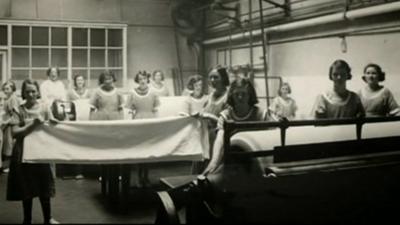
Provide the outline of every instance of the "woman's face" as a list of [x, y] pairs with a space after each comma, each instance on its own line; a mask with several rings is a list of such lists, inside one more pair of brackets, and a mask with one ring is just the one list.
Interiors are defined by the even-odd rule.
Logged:
[[53, 81], [56, 81], [58, 78], [58, 73], [56, 68], [51, 68], [49, 75], [49, 79]]
[[222, 79], [218, 72], [215, 70], [214, 70], [210, 72], [209, 77], [209, 81], [211, 86], [216, 89], [220, 87], [222, 87]]
[[289, 87], [287, 85], [283, 85], [280, 90], [281, 95], [283, 96], [287, 96], [289, 93]]
[[85, 81], [83, 77], [81, 76], [80, 76], [76, 78], [76, 86], [79, 88], [83, 88], [85, 85]]
[[339, 85], [344, 85], [346, 83], [347, 79], [349, 76], [348, 72], [345, 68], [341, 67], [334, 67], [331, 74], [331, 78], [334, 83], [334, 84]]
[[154, 80], [157, 84], [158, 83], [162, 82], [162, 78], [163, 78], [162, 74], [159, 72], [157, 72], [154, 76]]
[[24, 95], [27, 102], [35, 102], [38, 96], [38, 91], [36, 85], [32, 84], [27, 84], [24, 91]]
[[13, 92], [12, 87], [8, 84], [3, 87], [3, 91], [5, 95], [10, 96]]
[[378, 84], [379, 82], [379, 77], [378, 72], [375, 67], [368, 67], [365, 71], [365, 73], [364, 74], [366, 83], [371, 84]]
[[237, 105], [248, 104], [249, 100], [250, 100], [250, 96], [246, 87], [247, 86], [240, 86], [242, 87], [237, 87], [233, 92], [233, 96], [232, 94], [234, 104]]
[[138, 82], [139, 86], [143, 87], [141, 88], [147, 87], [148, 81], [148, 79], [146, 75], [139, 75], [138, 78]]
[[107, 88], [109, 88], [113, 87], [114, 80], [113, 80], [112, 76], [106, 76], [104, 80], [103, 86]]
[[199, 80], [193, 84], [193, 94], [196, 96], [200, 96], [202, 94], [203, 82], [202, 80]]

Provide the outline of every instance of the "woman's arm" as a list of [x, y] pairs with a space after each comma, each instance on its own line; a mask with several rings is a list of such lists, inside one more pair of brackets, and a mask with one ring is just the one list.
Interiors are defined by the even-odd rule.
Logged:
[[36, 127], [43, 123], [43, 121], [37, 118], [33, 119], [35, 120], [27, 121], [23, 126], [15, 125], [12, 128], [12, 133], [13, 137], [17, 138], [18, 137], [24, 137], [31, 133]]
[[206, 168], [202, 173], [204, 175], [215, 173], [221, 164], [224, 156], [224, 148], [223, 144], [224, 130], [220, 129], [221, 130], [218, 130], [217, 134], [212, 151], [212, 157], [209, 163]]

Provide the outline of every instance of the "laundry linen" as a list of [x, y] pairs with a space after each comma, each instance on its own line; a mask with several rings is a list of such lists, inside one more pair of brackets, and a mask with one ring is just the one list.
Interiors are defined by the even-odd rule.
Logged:
[[23, 162], [30, 163], [47, 163], [51, 162], [60, 163], [87, 164], [143, 163], [150, 162], [175, 161], [198, 161], [203, 160], [204, 153], [209, 151], [208, 135], [202, 127], [201, 120], [191, 117], [169, 117], [167, 118], [157, 118], [134, 120], [129, 121], [125, 120], [103, 121], [67, 121], [54, 124], [46, 123], [39, 127], [24, 139], [24, 147]]

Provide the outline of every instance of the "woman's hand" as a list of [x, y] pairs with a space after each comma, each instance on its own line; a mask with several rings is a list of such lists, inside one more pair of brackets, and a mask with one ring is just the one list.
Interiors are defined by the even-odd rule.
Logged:
[[210, 162], [206, 168], [202, 173], [202, 175], [207, 176], [209, 174], [214, 174], [217, 170], [219, 168], [219, 164], [214, 163]]
[[39, 118], [35, 118], [33, 121], [33, 124], [35, 127], [40, 125], [43, 124], [44, 120], [43, 122], [43, 119]]
[[54, 126], [58, 124], [60, 122], [56, 119], [54, 118], [50, 118], [52, 119], [49, 119], [49, 123]]
[[178, 115], [181, 116], [185, 116], [183, 117], [190, 116], [188, 113], [184, 112], [179, 112]]

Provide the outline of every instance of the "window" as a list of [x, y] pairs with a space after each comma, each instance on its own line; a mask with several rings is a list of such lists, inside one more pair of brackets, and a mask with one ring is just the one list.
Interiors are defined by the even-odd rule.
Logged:
[[[72, 84], [73, 76], [79, 74], [84, 76], [87, 80], [89, 87], [94, 88], [98, 86], [98, 76], [105, 70], [111, 70], [116, 76], [117, 80], [116, 87], [123, 87], [126, 79], [126, 65], [124, 65], [124, 57], [126, 57], [126, 52], [123, 45], [126, 25], [104, 24], [106, 25], [92, 24], [86, 24], [82, 25], [78, 24], [32, 24], [26, 23], [24, 25], [16, 24], [0, 24], [0, 46], [7, 46], [10, 52], [11, 69], [9, 67], [10, 78], [16, 82], [19, 88], [23, 80], [28, 78], [32, 78], [41, 82], [47, 78], [46, 71], [50, 66], [55, 66], [60, 68], [60, 79], [68, 86]], [[12, 42], [8, 44], [9, 35]]]
[[7, 45], [7, 40], [8, 42], [7, 35], [7, 26], [5, 25], [0, 25], [0, 46], [4, 46]]

